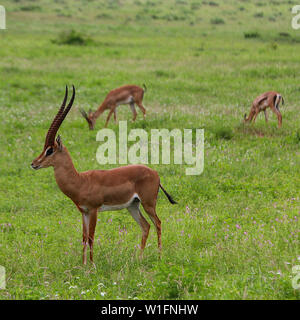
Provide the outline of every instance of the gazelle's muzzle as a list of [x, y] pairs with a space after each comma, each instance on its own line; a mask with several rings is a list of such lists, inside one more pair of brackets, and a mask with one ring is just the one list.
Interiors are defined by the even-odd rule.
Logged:
[[32, 169], [37, 170], [43, 168], [42, 166], [41, 155], [40, 156], [36, 158], [32, 161], [31, 165], [30, 165]]
[[89, 115], [88, 115], [85, 110], [81, 109], [80, 108], [80, 112], [83, 117], [84, 118], [85, 118], [88, 123], [90, 131], [91, 130], [95, 129], [94, 128], [94, 124], [92, 120], [91, 120], [89, 116], [91, 113], [91, 111]]
[[37, 170], [41, 168], [41, 166], [40, 165], [36, 165], [32, 163], [31, 164], [31, 168], [35, 170]]

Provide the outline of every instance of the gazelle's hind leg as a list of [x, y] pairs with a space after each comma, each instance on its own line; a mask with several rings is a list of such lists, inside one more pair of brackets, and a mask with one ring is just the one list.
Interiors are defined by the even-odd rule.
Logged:
[[282, 116], [280, 111], [278, 110], [280, 109], [275, 107], [275, 106], [271, 106], [273, 107], [270, 107], [273, 112], [277, 115], [278, 121], [278, 128], [281, 128], [282, 122]]
[[133, 115], [133, 117], [132, 121], [135, 121], [137, 116], [137, 112], [136, 111], [134, 102], [131, 102], [130, 105], [131, 110]]
[[142, 112], [143, 114], [144, 120], [146, 116], [146, 110], [143, 105], [141, 101], [137, 101], [136, 103]]
[[159, 254], [161, 251], [161, 246], [162, 248], [161, 239], [161, 223], [157, 215], [156, 214], [156, 209], [155, 211], [156, 205], [158, 192], [159, 190], [160, 180], [158, 174], [155, 172], [153, 172], [152, 175], [147, 178], [145, 178], [139, 189], [138, 188], [137, 192], [141, 200], [141, 203], [145, 211], [148, 215], [156, 227], [158, 242]]
[[139, 208], [140, 202], [138, 199], [134, 201], [133, 202], [127, 209], [135, 220], [140, 226], [142, 231], [141, 250], [141, 257], [146, 244], [146, 242], [149, 234], [150, 226], [150, 225], [141, 213]]
[[266, 108], [264, 111], [265, 119], [265, 121], [268, 122], [268, 116]]
[[156, 213], [155, 206], [149, 205], [142, 203], [144, 209], [154, 224], [156, 228], [157, 234], [158, 246], [159, 252], [159, 256], [161, 256], [161, 251], [162, 247], [161, 240], [161, 222]]

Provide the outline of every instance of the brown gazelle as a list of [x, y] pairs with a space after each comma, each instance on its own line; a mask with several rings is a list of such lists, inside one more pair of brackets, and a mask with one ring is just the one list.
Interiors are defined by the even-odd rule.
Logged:
[[278, 127], [280, 128], [282, 124], [282, 117], [279, 107], [279, 105], [282, 100], [282, 104], [284, 104], [284, 100], [282, 96], [282, 95], [277, 92], [273, 91], [269, 91], [264, 93], [259, 96], [253, 101], [251, 109], [248, 118], [246, 114], [244, 116], [244, 121], [247, 122], [251, 122], [253, 119], [253, 123], [254, 123], [258, 114], [262, 111], [264, 111], [265, 119], [267, 123], [268, 121], [267, 109], [268, 107], [277, 115], [278, 121]]
[[156, 202], [159, 189], [160, 187], [172, 204], [176, 203], [160, 184], [160, 179], [157, 172], [143, 165], [130, 165], [108, 170], [92, 170], [80, 173], [75, 169], [70, 155], [67, 149], [63, 144], [59, 135], [55, 138], [58, 130], [64, 119], [71, 108], [75, 97], [75, 89], [73, 85], [73, 94], [69, 104], [65, 107], [68, 93], [67, 86], [63, 102], [48, 131], [42, 153], [32, 162], [31, 167], [35, 170], [52, 166], [54, 167], [54, 173], [56, 181], [61, 191], [73, 201], [82, 214], [83, 230], [83, 263], [86, 264], [87, 260], [87, 244], [90, 248], [90, 259], [93, 263], [93, 249], [94, 235], [97, 219], [97, 211], [103, 211], [120, 210], [126, 208], [142, 229], [141, 252], [143, 252], [149, 232], [150, 225], [143, 216], [139, 207], [141, 202], [144, 209], [156, 227], [159, 251], [161, 250], [161, 223], [156, 213]]
[[145, 119], [146, 111], [142, 103], [144, 95], [147, 89], [144, 83], [144, 89], [138, 86], [134, 85], [125, 85], [121, 87], [115, 89], [109, 92], [106, 97], [102, 103], [95, 112], [89, 111], [88, 115], [82, 108], [80, 111], [83, 117], [87, 120], [90, 130], [93, 130], [95, 123], [97, 119], [105, 110], [109, 110], [105, 125], [106, 128], [112, 114], [114, 114], [114, 121], [117, 122], [117, 106], [124, 104], [129, 104], [133, 115], [133, 121], [137, 120], [136, 119], [137, 113], [135, 108], [135, 104], [140, 108], [143, 113]]

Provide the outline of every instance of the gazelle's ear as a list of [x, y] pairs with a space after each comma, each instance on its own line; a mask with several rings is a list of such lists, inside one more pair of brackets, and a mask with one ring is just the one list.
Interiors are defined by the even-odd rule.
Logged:
[[58, 135], [56, 139], [56, 140], [58, 147], [59, 151], [62, 151], [63, 147], [62, 142], [60, 135]]

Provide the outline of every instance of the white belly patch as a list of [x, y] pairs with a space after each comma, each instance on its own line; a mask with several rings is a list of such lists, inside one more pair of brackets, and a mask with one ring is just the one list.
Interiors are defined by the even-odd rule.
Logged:
[[122, 101], [119, 101], [118, 104], [119, 105], [132, 103], [134, 100], [132, 96], [129, 96], [128, 98]]
[[113, 211], [120, 210], [126, 208], [127, 208], [134, 202], [138, 200], [139, 203], [140, 201], [140, 200], [139, 196], [135, 193], [128, 202], [127, 202], [123, 204], [111, 205], [102, 205], [98, 210], [99, 212], [108, 211]]
[[268, 106], [268, 102], [267, 101], [263, 101], [259, 106], [259, 109], [262, 110], [266, 109]]

